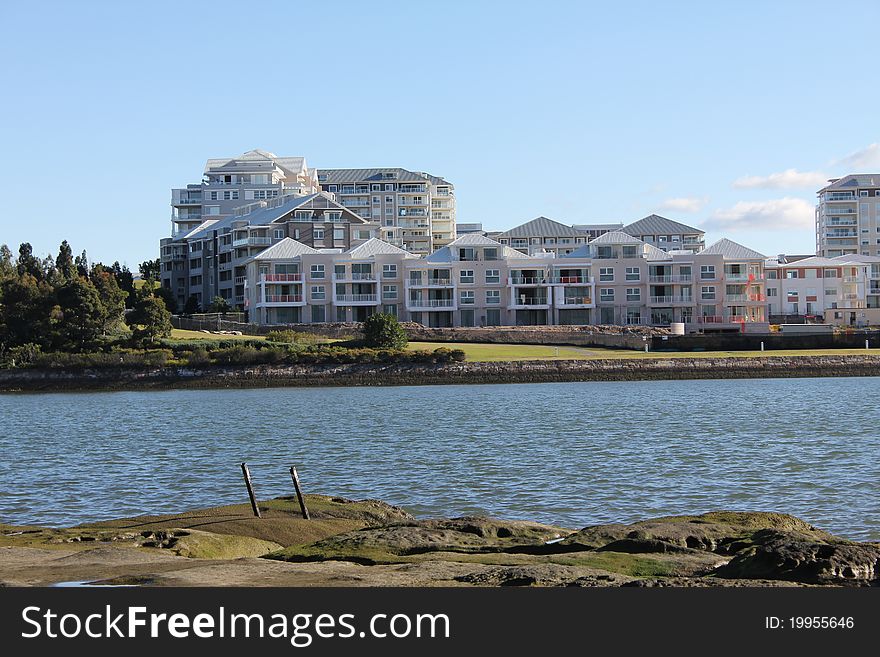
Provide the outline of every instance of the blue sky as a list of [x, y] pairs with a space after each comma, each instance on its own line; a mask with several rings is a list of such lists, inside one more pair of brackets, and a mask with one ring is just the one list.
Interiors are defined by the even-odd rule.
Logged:
[[443, 175], [456, 185], [459, 222], [481, 222], [489, 229], [507, 228], [542, 214], [565, 223], [631, 221], [654, 212], [706, 229], [710, 242], [725, 235], [767, 254], [812, 252], [814, 193], [828, 176], [880, 170], [880, 85], [876, 73], [880, 2], [849, 2], [837, 21], [822, 2], [527, 2], [382, 2], [5, 3], [0, 13], [0, 83], [4, 100], [0, 105], [0, 243], [32, 242], [37, 253], [55, 252], [62, 238], [99, 261], [137, 263], [157, 255], [159, 239], [170, 232], [170, 188], [199, 180], [205, 160], [260, 148], [282, 155], [304, 155], [312, 167], [398, 166]]

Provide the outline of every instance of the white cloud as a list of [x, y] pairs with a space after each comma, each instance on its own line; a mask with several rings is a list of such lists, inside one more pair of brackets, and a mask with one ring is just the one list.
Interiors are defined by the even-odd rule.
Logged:
[[754, 188], [763, 189], [819, 188], [826, 184], [829, 176], [820, 172], [800, 172], [793, 168], [777, 173], [772, 173], [766, 176], [744, 176], [733, 182], [733, 188], [748, 189]]
[[880, 143], [875, 142], [863, 149], [854, 152], [834, 162], [835, 166], [847, 168], [847, 172], [858, 173], [865, 173], [869, 169], [876, 167], [880, 167]]
[[757, 229], [773, 230], [786, 229], [813, 229], [815, 219], [814, 206], [802, 199], [786, 197], [785, 198], [762, 201], [740, 201], [731, 208], [714, 212], [702, 227], [709, 230], [730, 231]]
[[708, 198], [685, 197], [665, 199], [659, 206], [660, 211], [668, 211], [685, 212], [689, 213], [694, 212], [699, 212], [708, 202]]

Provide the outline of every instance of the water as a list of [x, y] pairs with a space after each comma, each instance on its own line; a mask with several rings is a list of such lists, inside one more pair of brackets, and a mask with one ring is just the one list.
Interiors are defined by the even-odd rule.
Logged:
[[238, 463], [249, 462], [259, 497], [293, 494], [287, 467], [296, 463], [305, 490], [355, 498], [372, 497], [403, 505], [419, 516], [450, 516], [479, 513], [556, 523], [575, 528], [597, 523], [633, 521], [659, 515], [703, 512], [716, 509], [771, 510], [792, 513], [834, 533], [853, 539], [880, 540], [880, 407], [872, 402], [880, 387], [880, 378], [828, 378], [505, 385], [190, 391], [0, 395], [0, 481], [0, 521], [60, 526], [100, 519], [248, 501]]

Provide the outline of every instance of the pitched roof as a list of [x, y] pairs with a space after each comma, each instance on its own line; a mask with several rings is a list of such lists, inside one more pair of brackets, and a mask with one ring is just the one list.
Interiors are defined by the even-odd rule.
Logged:
[[380, 254], [386, 254], [403, 255], [404, 257], [417, 258], [417, 255], [406, 251], [383, 240], [376, 238], [372, 238], [346, 252], [350, 257], [358, 259], [371, 257]]
[[304, 196], [280, 196], [276, 206], [270, 205], [254, 210], [247, 214], [238, 216], [233, 215], [224, 217], [209, 225], [202, 225], [199, 230], [192, 233], [187, 237], [196, 239], [204, 237], [207, 230], [220, 230], [230, 227], [237, 221], [245, 221], [250, 225], [263, 225], [268, 224], [310, 201], [319, 194], [313, 194]]
[[499, 258], [504, 259], [512, 259], [529, 258], [529, 256], [508, 246], [503, 245], [496, 241], [477, 233], [462, 235], [449, 244], [435, 251], [424, 259], [429, 262], [452, 262], [453, 248], [464, 247], [485, 246], [498, 248], [499, 252]]
[[727, 259], [758, 259], [765, 260], [766, 256], [726, 238], [722, 238], [699, 253], [699, 255], [720, 255]]
[[645, 244], [641, 240], [628, 233], [620, 231], [610, 231], [590, 241], [590, 244]]
[[292, 259], [304, 254], [317, 254], [319, 251], [291, 238], [287, 237], [277, 243], [271, 246], [246, 261], [251, 262], [255, 260], [288, 259]]
[[779, 263], [777, 257], [767, 258], [765, 263], [765, 267], [775, 268], [784, 267], [811, 267], [840, 266], [841, 262], [832, 259], [818, 256], [812, 256], [802, 259], [789, 262]]
[[504, 232], [499, 237], [510, 238], [521, 238], [537, 236], [560, 237], [570, 237], [581, 236], [583, 233], [572, 226], [566, 225], [543, 216], [538, 217]]
[[[317, 169], [320, 184], [333, 184], [367, 182], [400, 182], [423, 183], [428, 182], [432, 184], [451, 185], [448, 181], [440, 177], [425, 173], [411, 171], [397, 167], [387, 168], [326, 169], [322, 168]], [[385, 177], [388, 173], [393, 177]]]
[[[671, 260], [673, 256], [672, 254], [647, 243], [645, 246], [645, 253], [648, 260]], [[690, 252], [688, 252], [689, 256]]]
[[457, 238], [448, 245], [453, 246], [475, 246], [479, 245], [488, 246], [495, 246], [500, 247], [503, 245], [494, 240], [479, 233], [465, 233]]
[[233, 166], [237, 163], [260, 162], [273, 162], [282, 168], [294, 173], [299, 172], [306, 168], [305, 157], [280, 157], [270, 152], [260, 149], [253, 149], [233, 158], [215, 158], [207, 160], [204, 173], [206, 174], [215, 169]]
[[828, 185], [819, 190], [820, 192], [837, 189], [845, 189], [863, 187], [880, 187], [880, 174], [850, 174], [838, 179], [830, 179]]
[[622, 231], [635, 236], [646, 235], [703, 234], [704, 231], [669, 219], [655, 214], [650, 215], [623, 227]]
[[875, 263], [880, 262], [880, 257], [874, 256], [868, 256], [857, 254], [846, 254], [838, 256], [831, 259], [832, 261], [841, 262], [852, 262]]

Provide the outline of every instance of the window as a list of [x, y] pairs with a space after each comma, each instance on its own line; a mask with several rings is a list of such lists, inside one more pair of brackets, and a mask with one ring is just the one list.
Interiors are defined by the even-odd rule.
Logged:
[[285, 230], [283, 229], [275, 229], [274, 232], [274, 238], [277, 239], [283, 239], [285, 236]]
[[393, 207], [386, 207], [385, 210], [385, 215], [393, 215], [394, 213]]
[[325, 221], [332, 223], [337, 223], [341, 221], [342, 217], [342, 211], [329, 211], [324, 213]]
[[824, 292], [825, 296], [837, 296], [838, 293], [836, 288], [826, 288]]
[[375, 205], [380, 205], [381, 203], [381, 197], [377, 196], [373, 196], [372, 199], [372, 204]]
[[623, 246], [622, 248], [623, 258], [634, 258], [638, 256], [637, 247], [632, 245], [628, 246]]
[[498, 251], [497, 247], [489, 247], [484, 249], [484, 260], [491, 261], [498, 260]]
[[474, 274], [473, 270], [461, 270], [460, 275], [460, 283], [465, 284], [470, 283], [474, 283]]
[[325, 305], [311, 305], [311, 319], [313, 323], [323, 323], [325, 320], [326, 314]]
[[382, 290], [382, 298], [392, 300], [397, 299], [398, 289], [396, 285], [383, 285]]
[[311, 286], [311, 296], [312, 300], [326, 300], [325, 286], [320, 285], [318, 286]]
[[625, 280], [628, 281], [639, 281], [640, 277], [639, 268], [635, 267], [626, 267]]
[[796, 279], [800, 276], [798, 276], [798, 271], [796, 270], [789, 270], [785, 272], [785, 278], [788, 279]]
[[460, 293], [460, 300], [461, 304], [466, 305], [475, 303], [475, 292], [472, 290], [461, 290]]
[[205, 206], [204, 211], [205, 214], [210, 215], [219, 215], [220, 213], [220, 207], [218, 206]]
[[223, 271], [219, 272], [219, 280], [222, 281], [230, 281], [232, 278], [232, 272], [229, 270], [225, 271]]
[[716, 294], [715, 286], [701, 286], [701, 300], [715, 300], [715, 292]]
[[334, 278], [341, 279], [346, 279], [346, 269], [345, 265], [334, 265]]
[[500, 304], [500, 290], [486, 290], [486, 304]]
[[800, 292], [796, 289], [789, 289], [787, 293], [788, 297], [798, 297]]
[[[371, 191], [381, 191], [381, 184], [377, 184], [373, 183], [375, 184], [371, 184]], [[374, 197], [374, 202], [376, 201], [375, 200], [379, 197]]]
[[398, 308], [397, 304], [383, 305], [383, 312], [396, 317], [398, 314]]
[[386, 196], [385, 199], [386, 204], [393, 204], [394, 200], [394, 197], [392, 196]]
[[328, 191], [331, 192], [337, 192], [338, 190], [338, 186], [334, 184], [332, 184], [328, 186]]
[[600, 288], [600, 301], [607, 302], [614, 302], [614, 288]]
[[315, 228], [313, 232], [313, 239], [316, 240], [323, 240], [324, 238], [324, 229], [319, 228]]
[[[701, 279], [710, 280], [715, 280], [715, 265], [702, 265], [700, 269], [701, 273]], [[714, 288], [713, 293], [714, 295]]]
[[333, 239], [336, 240], [344, 240], [345, 238], [345, 233], [344, 229], [337, 228], [333, 230]]
[[313, 214], [311, 211], [307, 211], [297, 210], [294, 214], [294, 221], [311, 221]]
[[325, 278], [325, 270], [323, 264], [312, 264], [310, 270], [310, 277], [313, 279], [321, 279]]
[[[384, 191], [393, 191], [394, 189], [394, 184], [385, 183], [384, 187]], [[392, 203], [393, 201], [393, 197], [386, 197], [386, 201], [387, 203], [390, 198]]]
[[634, 301], [636, 302], [641, 301], [640, 288], [626, 288], [626, 299], [629, 303]]
[[485, 273], [485, 281], [487, 284], [500, 283], [500, 270], [494, 269], [488, 269]]
[[613, 268], [607, 267], [609, 268], [600, 268], [600, 282], [610, 282], [614, 280], [614, 275]]
[[767, 297], [774, 297], [778, 296], [778, 290], [775, 288], [768, 288], [766, 292], [767, 292]]
[[765, 274], [767, 279], [770, 280], [775, 280], [778, 278], [777, 271], [773, 270], [766, 270]]
[[397, 278], [397, 264], [383, 264], [383, 271], [382, 278]]

